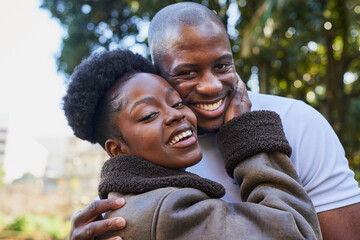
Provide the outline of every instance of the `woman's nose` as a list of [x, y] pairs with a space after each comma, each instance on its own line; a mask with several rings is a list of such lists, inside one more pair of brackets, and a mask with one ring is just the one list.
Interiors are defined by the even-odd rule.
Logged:
[[173, 108], [171, 108], [169, 107], [165, 121], [166, 126], [167, 125], [171, 125], [172, 123], [180, 121], [185, 118], [185, 116], [180, 110]]

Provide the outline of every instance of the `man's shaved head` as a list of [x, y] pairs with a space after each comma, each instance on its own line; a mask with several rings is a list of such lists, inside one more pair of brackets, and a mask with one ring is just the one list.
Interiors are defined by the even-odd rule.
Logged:
[[149, 29], [148, 37], [151, 56], [153, 61], [155, 65], [161, 64], [160, 58], [163, 52], [167, 51], [164, 44], [167, 36], [171, 30], [175, 29], [180, 26], [198, 26], [202, 24], [207, 23], [211, 21], [219, 24], [223, 28], [225, 33], [226, 33], [225, 27], [218, 16], [212, 11], [206, 7], [200, 4], [192, 2], [180, 2], [168, 6], [160, 10], [154, 17], [151, 22]]

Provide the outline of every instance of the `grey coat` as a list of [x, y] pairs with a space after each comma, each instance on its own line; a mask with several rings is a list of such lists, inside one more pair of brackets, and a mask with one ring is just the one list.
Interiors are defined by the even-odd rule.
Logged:
[[119, 235], [125, 240], [130, 239], [157, 240], [194, 239], [301, 239], [322, 239], [318, 220], [313, 204], [301, 185], [296, 172], [289, 158], [291, 149], [284, 135], [280, 119], [276, 113], [267, 111], [258, 111], [244, 114], [226, 123], [220, 130], [217, 136], [219, 149], [224, 157], [226, 170], [240, 188], [242, 203], [229, 203], [219, 199], [224, 193], [223, 187], [216, 183], [184, 171], [168, 169], [153, 164], [145, 160], [131, 156], [121, 156], [110, 159], [104, 164], [99, 187], [99, 194], [101, 198], [120, 196], [125, 198], [126, 204], [123, 208], [107, 213], [105, 218], [110, 218], [118, 216], [125, 218], [127, 224], [125, 229], [103, 236], [104, 237]]

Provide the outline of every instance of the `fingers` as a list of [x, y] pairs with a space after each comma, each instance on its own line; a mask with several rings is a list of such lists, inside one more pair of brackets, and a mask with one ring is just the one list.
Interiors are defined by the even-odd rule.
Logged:
[[118, 236], [114, 237], [103, 239], [106, 240], [122, 240], [122, 238]]
[[241, 78], [238, 74], [239, 73], [236, 73], [237, 79], [237, 86], [240, 86], [245, 87], [245, 83], [243, 82]]
[[[76, 229], [73, 234], [73, 238], [72, 239], [80, 240], [85, 239], [93, 239], [98, 236], [100, 236], [106, 233], [114, 231], [119, 230], [125, 227], [126, 223], [124, 219], [120, 217], [116, 217], [118, 218], [113, 218], [105, 220], [96, 221], [83, 226]], [[115, 237], [117, 238], [109, 238], [112, 239], [122, 239], [119, 237]]]
[[125, 204], [125, 202], [123, 198], [110, 198], [112, 199], [96, 200], [94, 201], [88, 206], [77, 214], [77, 215], [74, 219], [74, 224], [76, 225], [83, 223], [90, 222], [94, 221], [97, 217], [103, 213], [111, 210], [115, 210], [121, 207]]
[[245, 112], [247, 112], [251, 110], [252, 104], [248, 95], [248, 91], [247, 90], [246, 85], [242, 80], [238, 74], [237, 72], [236, 74], [238, 78], [237, 87], [237, 92], [238, 90], [240, 97], [241, 95], [241, 101]]
[[[73, 218], [69, 238], [67, 239], [93, 239], [97, 236], [99, 236], [108, 232], [113, 231], [119, 230], [125, 227], [126, 223], [124, 219], [120, 217], [104, 220], [94, 221], [102, 218], [102, 213], [112, 210], [115, 210], [123, 206], [125, 202], [123, 198], [110, 198], [112, 199], [98, 200], [94, 201], [88, 206], [84, 209], [76, 213]], [[122, 239], [120, 238], [114, 238], [117, 239]]]
[[237, 81], [236, 86], [234, 90], [234, 95], [230, 102], [230, 103], [226, 111], [224, 118], [224, 123], [226, 123], [235, 117], [240, 115], [251, 110], [251, 102], [248, 96], [246, 87], [245, 83], [241, 80], [240, 76], [236, 73], [237, 77]]

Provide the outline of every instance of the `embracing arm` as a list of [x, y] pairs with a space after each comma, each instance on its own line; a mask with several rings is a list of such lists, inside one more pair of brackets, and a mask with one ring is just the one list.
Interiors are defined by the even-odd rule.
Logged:
[[302, 102], [296, 101], [286, 117], [284, 124], [288, 138], [292, 146], [297, 146], [294, 149], [294, 156], [295, 163], [298, 167], [298, 172], [304, 187], [312, 200], [318, 213], [319, 221], [324, 239], [358, 239], [360, 235], [360, 190], [358, 184], [354, 178], [354, 173], [349, 167], [348, 159], [346, 159], [345, 152], [337, 136], [331, 126], [323, 116], [313, 108]]
[[[298, 176], [292, 163], [289, 158], [291, 154], [291, 149], [284, 134], [280, 118], [275, 112], [267, 111], [255, 111], [245, 113], [229, 121], [222, 126], [217, 136], [218, 145], [225, 162], [225, 167], [229, 176], [234, 178], [236, 182], [240, 187], [240, 192], [242, 201], [258, 203], [280, 209], [286, 209], [294, 216], [300, 231], [304, 230], [303, 234], [306, 235], [310, 229], [310, 237], [313, 232], [321, 240], [321, 235], [318, 221], [313, 204], [301, 184]], [[303, 226], [310, 227], [309, 229], [302, 229]], [[291, 205], [296, 202], [297, 206]]]
[[153, 229], [159, 239], [322, 239], [316, 214], [313, 206], [305, 191], [296, 179], [296, 174], [288, 157], [282, 153], [261, 153], [247, 159], [237, 165], [234, 170], [234, 178], [241, 186], [242, 203], [229, 203], [216, 199], [211, 199], [201, 192], [194, 189], [182, 189], [169, 193], [161, 202], [153, 216], [156, 216], [156, 225]]
[[318, 216], [324, 240], [332, 240], [343, 239], [354, 240], [359, 239], [360, 233], [360, 203], [355, 204], [339, 208], [318, 213]]

